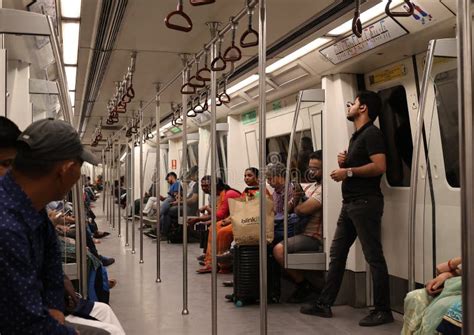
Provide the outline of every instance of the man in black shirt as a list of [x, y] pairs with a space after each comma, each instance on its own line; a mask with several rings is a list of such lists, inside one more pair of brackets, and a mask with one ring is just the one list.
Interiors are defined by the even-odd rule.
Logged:
[[330, 262], [326, 285], [316, 303], [310, 306], [301, 308], [301, 313], [327, 317], [332, 317], [331, 306], [335, 301], [342, 282], [348, 253], [356, 238], [359, 237], [366, 261], [370, 264], [373, 280], [375, 309], [366, 317], [359, 322], [359, 326], [374, 326], [394, 321], [390, 308], [389, 276], [381, 244], [381, 219], [383, 212], [384, 201], [380, 186], [381, 177], [386, 169], [386, 160], [384, 139], [381, 131], [372, 124], [377, 117], [381, 106], [381, 100], [376, 93], [368, 91], [360, 91], [353, 103], [348, 103], [347, 119], [353, 122], [356, 129], [350, 141], [348, 150], [338, 155], [338, 162], [339, 168], [331, 173], [331, 178], [337, 182], [342, 182], [343, 203], [330, 251]]

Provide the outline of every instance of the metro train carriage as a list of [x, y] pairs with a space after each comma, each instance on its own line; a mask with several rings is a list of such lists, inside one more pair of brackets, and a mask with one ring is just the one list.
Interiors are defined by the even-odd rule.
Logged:
[[[47, 145], [56, 152], [72, 150], [64, 133], [44, 131], [67, 124], [75, 129], [85, 151], [94, 153], [97, 163], [82, 158], [44, 154], [38, 159], [57, 163], [72, 158], [82, 164], [81, 176], [63, 199], [44, 198], [49, 218], [43, 223], [56, 229], [61, 258], [66, 288], [66, 310], [57, 310], [36, 286], [19, 295], [39, 295], [23, 307], [8, 288], [15, 272], [9, 256], [0, 256], [0, 291], [0, 328], [0, 334], [287, 334], [474, 334], [473, 180], [472, 63], [472, 0], [271, 0], [98, 0], [0, 0], [0, 139], [0, 174], [0, 200], [0, 252], [8, 255], [10, 226], [8, 187], [16, 180], [28, 197], [28, 189], [20, 184], [22, 158]], [[47, 275], [34, 266], [47, 266], [37, 262], [22, 261], [21, 273], [33, 273], [40, 286]], [[15, 123], [22, 134], [8, 143], [7, 118]], [[30, 183], [56, 180], [42, 167]], [[35, 124], [51, 124], [36, 134]], [[94, 313], [99, 306], [110, 314]], [[78, 305], [94, 306], [84, 312]]]

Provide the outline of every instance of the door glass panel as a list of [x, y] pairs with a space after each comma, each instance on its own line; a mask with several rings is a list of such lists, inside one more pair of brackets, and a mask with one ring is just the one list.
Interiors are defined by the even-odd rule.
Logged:
[[421, 172], [421, 177], [418, 181], [423, 183], [423, 209], [421, 214], [423, 219], [422, 234], [424, 243], [422, 248], [417, 242], [416, 253], [423, 252], [423, 277], [417, 275], [417, 282], [426, 281], [434, 276], [436, 264], [446, 261], [450, 258], [460, 255], [461, 251], [459, 169], [459, 142], [457, 96], [457, 62], [455, 58], [435, 57], [429, 80], [428, 93], [426, 99], [424, 127], [424, 146], [427, 157], [424, 163], [419, 163], [425, 167]]

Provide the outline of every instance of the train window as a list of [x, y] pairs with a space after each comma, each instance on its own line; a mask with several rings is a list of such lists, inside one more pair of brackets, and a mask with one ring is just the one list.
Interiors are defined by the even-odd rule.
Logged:
[[194, 166], [198, 166], [198, 143], [197, 141], [189, 144], [188, 143], [187, 150], [187, 170], [191, 169]]
[[459, 123], [458, 112], [457, 89], [457, 69], [440, 73], [435, 77], [434, 82], [435, 93], [441, 136], [445, 169], [447, 181], [451, 187], [460, 187], [459, 145], [459, 132], [458, 127]]
[[[305, 182], [306, 181], [305, 177], [310, 155], [314, 150], [311, 133], [311, 130], [304, 130], [295, 133], [293, 155], [292, 154], [291, 164], [292, 170], [297, 173], [301, 182]], [[288, 151], [290, 139], [290, 134], [269, 138], [266, 140], [267, 149], [267, 164], [270, 163], [280, 162], [286, 165], [288, 156]]]
[[405, 88], [401, 85], [382, 90], [378, 92], [382, 100], [382, 109], [379, 118], [380, 129], [384, 134], [387, 152], [387, 169], [386, 174], [387, 180], [390, 186], [401, 187], [410, 187], [410, 180], [413, 146], [408, 107]]

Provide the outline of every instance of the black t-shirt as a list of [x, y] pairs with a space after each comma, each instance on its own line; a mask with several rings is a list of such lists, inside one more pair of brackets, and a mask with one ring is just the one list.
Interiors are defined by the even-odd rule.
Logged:
[[[385, 145], [383, 135], [380, 129], [374, 126], [371, 121], [362, 127], [352, 135], [349, 145], [345, 163], [345, 168], [358, 167], [363, 166], [372, 162], [370, 156], [377, 154], [386, 153]], [[382, 175], [374, 177], [359, 177], [355, 176], [346, 178], [342, 184], [342, 191], [343, 199], [346, 201], [367, 196], [383, 196], [380, 187], [380, 182]]]

